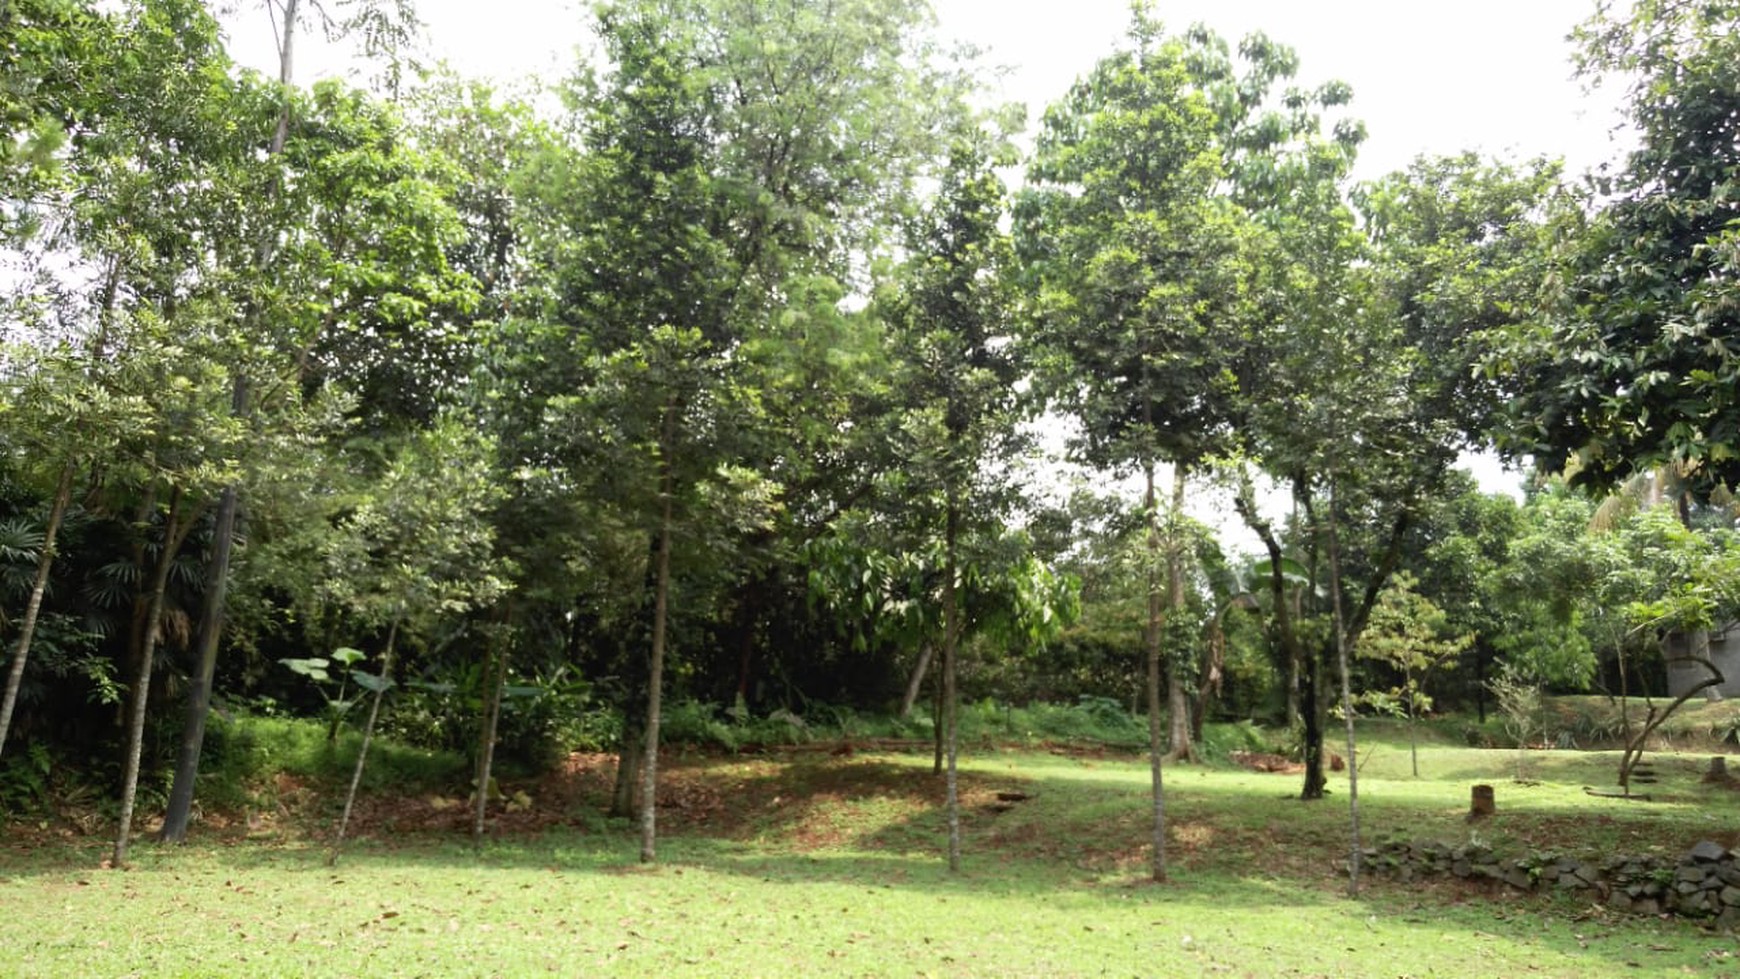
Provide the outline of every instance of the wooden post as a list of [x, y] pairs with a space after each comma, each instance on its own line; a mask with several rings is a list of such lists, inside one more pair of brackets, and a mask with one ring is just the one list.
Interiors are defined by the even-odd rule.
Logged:
[[1493, 815], [1495, 811], [1495, 796], [1493, 786], [1486, 784], [1480, 784], [1472, 787], [1470, 811], [1468, 817], [1469, 821]]

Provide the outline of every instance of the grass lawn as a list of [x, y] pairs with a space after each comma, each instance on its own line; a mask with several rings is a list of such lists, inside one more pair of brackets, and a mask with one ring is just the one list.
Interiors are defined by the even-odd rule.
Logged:
[[[0, 975], [932, 975], [936, 976], [1235, 975], [1466, 976], [1656, 974], [1740, 975], [1740, 943], [1687, 922], [1619, 916], [1589, 904], [1452, 882], [1403, 885], [1372, 880], [1357, 900], [1344, 895], [1346, 780], [1335, 775], [1329, 802], [1296, 802], [1297, 778], [1216, 765], [1167, 769], [1173, 883], [1146, 884], [1146, 764], [1139, 756], [1026, 750], [965, 757], [966, 873], [952, 878], [941, 867], [940, 789], [925, 756], [810, 752], [741, 759], [673, 758], [659, 810], [667, 832], [656, 867], [638, 866], [631, 828], [595, 816], [604, 774], [585, 765], [526, 788], [540, 809], [566, 813], [541, 829], [497, 837], [478, 854], [449, 832], [430, 832], [428, 811], [458, 822], [439, 798], [407, 799], [369, 811], [359, 843], [332, 869], [302, 823], [289, 820], [201, 835], [188, 848], [139, 847], [127, 871], [97, 869], [106, 851], [93, 840], [9, 842], [0, 853]], [[1738, 842], [1740, 792], [1698, 784], [1704, 757], [1658, 756], [1657, 802], [1595, 799], [1581, 789], [1612, 784], [1612, 754], [1528, 752], [1525, 785], [1514, 781], [1515, 752], [1423, 745], [1420, 781], [1410, 778], [1406, 745], [1384, 730], [1372, 744], [1359, 784], [1367, 838], [1468, 840], [1468, 785], [1481, 780], [1497, 786], [1499, 815], [1474, 831], [1501, 851], [1678, 853], [1703, 837]], [[998, 806], [998, 791], [1030, 796]]]

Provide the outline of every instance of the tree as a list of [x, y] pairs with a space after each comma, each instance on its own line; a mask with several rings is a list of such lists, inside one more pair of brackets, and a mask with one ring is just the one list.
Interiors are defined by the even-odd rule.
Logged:
[[[211, 276], [235, 311], [223, 330], [219, 356], [230, 372], [230, 414], [251, 428], [255, 438], [234, 455], [239, 466], [254, 477], [275, 461], [259, 449], [333, 430], [331, 389], [352, 392], [348, 429], [427, 423], [460, 385], [452, 372], [432, 369], [443, 362], [426, 351], [450, 345], [454, 314], [475, 302], [475, 283], [446, 262], [446, 249], [461, 232], [444, 181], [451, 174], [440, 156], [419, 151], [394, 110], [361, 92], [324, 82], [305, 97], [289, 88], [297, 2], [283, 7], [280, 90], [269, 102], [244, 83], [233, 103], [207, 106], [217, 124], [244, 127], [267, 143], [262, 154], [236, 144], [212, 166], [229, 194], [263, 201], [253, 219], [207, 231], [222, 264]], [[173, 842], [185, 837], [221, 637], [244, 486], [225, 486], [218, 503], [182, 741], [162, 837]], [[393, 400], [380, 392], [383, 361], [419, 365], [427, 378], [415, 384], [395, 374]]]
[[499, 492], [491, 476], [492, 447], [459, 419], [447, 415], [397, 447], [378, 485], [345, 522], [344, 535], [329, 556], [329, 599], [352, 610], [364, 626], [387, 630], [377, 674], [351, 673], [373, 693], [355, 766], [328, 861], [335, 862], [342, 846], [383, 699], [394, 683], [392, 676], [400, 635], [426, 634], [438, 620], [493, 603], [504, 591], [501, 569], [493, 560], [493, 531], [485, 520]]
[[561, 436], [551, 453], [622, 536], [643, 539], [638, 610], [618, 619], [647, 635], [641, 783], [642, 858], [655, 856], [658, 727], [674, 589], [681, 572], [722, 562], [731, 548], [677, 547], [706, 537], [722, 512], [736, 515], [735, 527], [760, 536], [780, 506], [780, 486], [741, 458], [757, 461], [759, 393], [786, 389], [796, 341], [819, 321], [838, 319], [846, 282], [878, 245], [875, 219], [906, 201], [914, 172], [930, 148], [940, 73], [931, 68], [922, 7], [908, 0], [861, 0], [824, 6], [798, 0], [745, 4], [697, 0], [633, 0], [596, 8], [609, 71], [571, 88], [585, 155], [565, 151], [551, 157], [548, 211], [533, 230], [534, 248], [550, 248], [552, 277], [542, 284], [535, 341], [561, 351], [568, 383], [537, 385]]
[[4, 352], [25, 380], [9, 392], [8, 407], [0, 415], [7, 431], [9, 447], [55, 466], [49, 509], [35, 552], [35, 568], [12, 649], [0, 712], [0, 751], [4, 748], [56, 556], [56, 543], [65, 517], [72, 507], [75, 478], [88, 466], [116, 451], [122, 438], [146, 427], [150, 413], [137, 392], [147, 380], [137, 375], [137, 362], [92, 360], [65, 350]]
[[[1165, 879], [1160, 683], [1165, 609], [1182, 609], [1182, 536], [1163, 532], [1155, 470], [1163, 460], [1174, 464], [1174, 523], [1188, 469], [1202, 460], [1222, 423], [1222, 394], [1227, 387], [1216, 326], [1238, 295], [1236, 258], [1241, 250], [1235, 209], [1212, 191], [1223, 175], [1213, 107], [1191, 78], [1183, 43], [1166, 37], [1145, 7], [1136, 8], [1129, 33], [1130, 47], [1103, 60], [1045, 115], [1016, 219], [1022, 255], [1039, 293], [1032, 342], [1051, 363], [1050, 396], [1082, 421], [1078, 456], [1099, 468], [1133, 468], [1142, 474], [1150, 556], [1146, 639], [1154, 807], [1153, 878]], [[1182, 696], [1175, 696], [1174, 723], [1183, 733], [1173, 744], [1188, 755], [1189, 729]]]
[[[1604, 605], [1618, 605], [1626, 628], [1615, 640], [1621, 678], [1626, 672], [1625, 647], [1640, 634], [1653, 638], [1665, 634], [1697, 634], [1716, 623], [1718, 615], [1740, 606], [1740, 540], [1731, 529], [1699, 532], [1685, 526], [1673, 506], [1659, 506], [1636, 515], [1606, 542], [1617, 552], [1597, 593]], [[1727, 681], [1709, 657], [1707, 647], [1701, 653], [1689, 650], [1681, 660], [1691, 667], [1692, 678], [1664, 709], [1651, 705], [1642, 726], [1633, 733], [1628, 714], [1625, 719], [1627, 741], [1617, 773], [1622, 792], [1629, 794], [1631, 774], [1651, 733], [1688, 700]]]
[[73, 136], [106, 110], [107, 80], [115, 67], [117, 20], [88, 4], [38, 0], [16, 0], [0, 8], [0, 62], [7, 66], [0, 78], [0, 241], [31, 238], [44, 232], [44, 213], [38, 206], [61, 187], [65, 178], [64, 155]]
[[[957, 657], [963, 630], [961, 583], [967, 569], [962, 554], [963, 538], [996, 522], [1001, 508], [991, 477], [1020, 445], [1016, 432], [1015, 383], [1023, 373], [1009, 342], [1012, 308], [1009, 242], [998, 226], [1004, 212], [1004, 188], [992, 170], [991, 134], [983, 131], [959, 135], [936, 199], [915, 228], [912, 259], [899, 294], [888, 303], [909, 375], [900, 386], [908, 393], [906, 429], [911, 446], [906, 464], [918, 501], [931, 496], [941, 513], [920, 535], [941, 540], [942, 724], [946, 746], [946, 784], [949, 869], [960, 871], [959, 801], [956, 769]], [[931, 506], [920, 506], [914, 512], [930, 517]]]
[[1715, 487], [1740, 485], [1740, 370], [1730, 350], [1740, 333], [1735, 269], [1740, 258], [1740, 204], [1731, 191], [1740, 169], [1740, 4], [1727, 0], [1698, 4], [1642, 0], [1623, 18], [1607, 3], [1579, 30], [1581, 72], [1597, 84], [1622, 79], [1629, 85], [1626, 111], [1640, 142], [1612, 175], [1593, 180], [1592, 218], [1566, 221], [1561, 296], [1547, 322], [1524, 324], [1498, 345], [1490, 361], [1494, 375], [1515, 377], [1509, 449], [1537, 456], [1549, 472], [1575, 461], [1573, 483], [1597, 489], [1613, 487], [1636, 471], [1665, 466], [1696, 474], [1696, 493], [1706, 497]]
[[1425, 676], [1457, 657], [1472, 641], [1472, 635], [1447, 636], [1444, 612], [1416, 590], [1417, 582], [1408, 572], [1399, 572], [1380, 595], [1358, 647], [1358, 655], [1384, 664], [1401, 673], [1401, 684], [1386, 691], [1368, 691], [1365, 700], [1383, 709], [1399, 710], [1406, 719], [1409, 731], [1412, 774], [1419, 777], [1416, 724], [1419, 711], [1432, 709], [1432, 700], [1424, 691]]

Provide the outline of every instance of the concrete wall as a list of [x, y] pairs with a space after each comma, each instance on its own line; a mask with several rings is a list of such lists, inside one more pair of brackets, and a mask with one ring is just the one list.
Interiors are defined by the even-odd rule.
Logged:
[[1663, 641], [1669, 697], [1678, 697], [1688, 689], [1707, 678], [1709, 674], [1703, 665], [1687, 657], [1700, 656], [1710, 659], [1724, 676], [1724, 683], [1716, 689], [1722, 698], [1740, 696], [1740, 619], [1704, 633], [1670, 633]]

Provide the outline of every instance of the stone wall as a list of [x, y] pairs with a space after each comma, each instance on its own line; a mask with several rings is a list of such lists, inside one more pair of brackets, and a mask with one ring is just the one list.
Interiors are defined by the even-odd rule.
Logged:
[[1519, 859], [1502, 858], [1481, 844], [1453, 846], [1435, 842], [1417, 843], [1399, 841], [1363, 851], [1362, 866], [1371, 874], [1403, 881], [1446, 875], [1468, 880], [1489, 880], [1527, 891], [1583, 891], [1615, 910], [1643, 914], [1670, 913], [1689, 918], [1706, 919], [1723, 928], [1740, 928], [1740, 854], [1712, 841], [1699, 842], [1677, 861], [1649, 856], [1614, 856], [1596, 862], [1552, 854], [1538, 854]]

